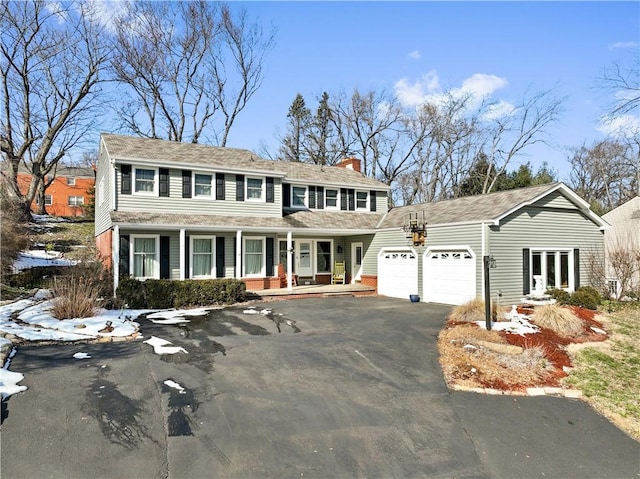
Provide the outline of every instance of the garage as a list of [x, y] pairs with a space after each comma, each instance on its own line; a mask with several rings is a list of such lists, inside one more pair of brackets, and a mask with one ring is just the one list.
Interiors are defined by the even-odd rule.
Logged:
[[405, 299], [409, 299], [409, 294], [418, 294], [418, 259], [416, 253], [409, 248], [401, 249], [383, 249], [378, 256], [378, 294], [386, 296]]
[[425, 252], [423, 264], [423, 301], [456, 305], [462, 304], [476, 297], [476, 262], [474, 254], [469, 247], [463, 246], [459, 247], [448, 247], [444, 249], [430, 249]]

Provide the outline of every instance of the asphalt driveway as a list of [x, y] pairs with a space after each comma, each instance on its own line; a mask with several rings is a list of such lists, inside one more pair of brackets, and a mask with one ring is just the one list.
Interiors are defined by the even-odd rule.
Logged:
[[[253, 315], [247, 305], [212, 312], [206, 320], [194, 320], [182, 325], [159, 325], [141, 319], [143, 337], [157, 336], [189, 352], [160, 356], [145, 342], [21, 347], [10, 368], [24, 374], [28, 390], [4, 402], [1, 435], [1, 478], [136, 478], [371, 477], [572, 477], [615, 478], [640, 477], [640, 446], [578, 399], [489, 396], [447, 391], [439, 368], [436, 340], [449, 308], [383, 298], [338, 297], [327, 299], [305, 299], [254, 304]], [[91, 355], [91, 359], [75, 360], [73, 354], [82, 351]]]

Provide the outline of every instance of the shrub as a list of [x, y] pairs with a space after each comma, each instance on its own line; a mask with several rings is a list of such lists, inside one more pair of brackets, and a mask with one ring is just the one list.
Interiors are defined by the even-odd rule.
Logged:
[[173, 307], [180, 308], [194, 306], [205, 306], [215, 304], [231, 304], [244, 301], [246, 287], [244, 281], [233, 279], [191, 280], [178, 281], [164, 280], [147, 280], [143, 282], [130, 278], [122, 278], [116, 292], [117, 300], [126, 304], [131, 308], [138, 309], [144, 308], [165, 309]]
[[55, 298], [51, 311], [52, 316], [59, 320], [66, 319], [91, 317], [95, 314], [95, 310], [99, 305], [100, 290], [99, 283], [95, 278], [87, 277], [76, 277], [72, 275], [55, 279], [53, 294]]
[[558, 304], [568, 304], [570, 300], [571, 294], [563, 289], [549, 289], [546, 293], [554, 299], [555, 299]]
[[7, 273], [11, 272], [14, 263], [21, 251], [27, 248], [29, 240], [24, 222], [20, 221], [18, 205], [7, 196], [4, 186], [0, 186], [0, 223], [2, 226], [0, 229], [0, 255], [1, 273], [3, 276]]
[[533, 322], [537, 325], [551, 330], [564, 337], [570, 337], [577, 336], [583, 332], [585, 326], [583, 320], [574, 315], [570, 310], [557, 305], [545, 305], [535, 309], [533, 316]]
[[602, 297], [600, 293], [594, 288], [589, 286], [584, 286], [579, 288], [573, 293], [572, 293], [568, 304], [582, 307], [587, 309], [596, 310], [602, 301]]
[[[481, 298], [476, 298], [466, 303], [455, 307], [449, 316], [449, 320], [457, 322], [468, 322], [483, 321], [486, 319], [485, 314], [485, 303]], [[497, 316], [497, 308], [495, 304], [492, 304], [491, 316], [493, 321], [495, 321]]]

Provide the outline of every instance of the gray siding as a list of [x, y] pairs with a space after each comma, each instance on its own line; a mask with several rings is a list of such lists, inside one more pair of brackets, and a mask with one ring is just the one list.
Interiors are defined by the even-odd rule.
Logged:
[[501, 302], [509, 303], [519, 301], [523, 296], [523, 248], [580, 248], [580, 285], [590, 285], [587, 263], [585, 261], [588, 255], [592, 254], [602, 259], [604, 244], [603, 232], [592, 221], [577, 210], [557, 209], [545, 209], [534, 207], [527, 207], [504, 219], [499, 227], [491, 226], [489, 236], [490, 253], [495, 259], [498, 266], [490, 271], [492, 295], [495, 297], [499, 290], [502, 294]]
[[[170, 182], [169, 187], [170, 197], [164, 197], [132, 194], [128, 195], [118, 195], [118, 210], [123, 211], [149, 211], [169, 213], [200, 214], [213, 214], [225, 216], [257, 216], [280, 217], [282, 213], [281, 208], [281, 182], [279, 178], [274, 178], [274, 203], [246, 201], [236, 201], [236, 188], [235, 175], [225, 175], [225, 200], [215, 200], [215, 182], [214, 180], [212, 198], [182, 198], [182, 181], [181, 170], [170, 169]], [[121, 174], [118, 169], [117, 184], [121, 184]]]
[[576, 206], [567, 198], [563, 194], [558, 191], [554, 191], [532, 205], [534, 207], [541, 207], [564, 209], [568, 209], [575, 210]]
[[[105, 151], [101, 149], [99, 154], [99, 158], [97, 167], [95, 189], [96, 198], [95, 213], [95, 236], [99, 235], [111, 227], [110, 213], [111, 207], [111, 195], [112, 191], [111, 176], [111, 166]], [[104, 200], [98, 197], [100, 181], [104, 181]]]

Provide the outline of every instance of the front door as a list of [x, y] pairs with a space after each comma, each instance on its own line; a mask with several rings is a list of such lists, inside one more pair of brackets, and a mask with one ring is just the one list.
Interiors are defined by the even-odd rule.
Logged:
[[312, 249], [312, 242], [308, 240], [300, 240], [296, 242], [296, 273], [301, 277], [309, 277], [313, 276]]
[[363, 243], [359, 242], [357, 243], [352, 243], [351, 265], [352, 265], [351, 279], [351, 283], [360, 282], [362, 271]]

